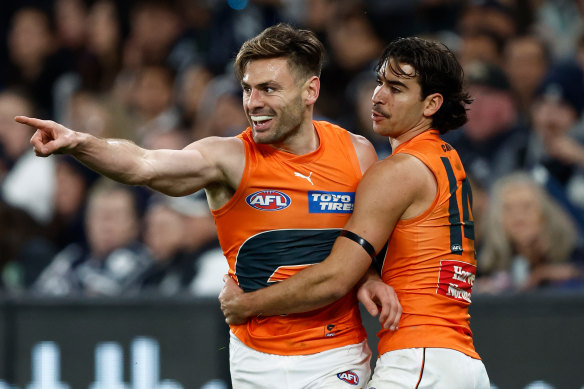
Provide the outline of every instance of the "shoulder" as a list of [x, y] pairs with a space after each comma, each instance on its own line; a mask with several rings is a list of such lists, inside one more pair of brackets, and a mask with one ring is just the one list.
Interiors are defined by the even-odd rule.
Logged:
[[350, 141], [357, 155], [362, 172], [364, 172], [374, 163], [378, 161], [376, 150], [370, 141], [363, 136], [355, 134], [340, 126], [326, 121], [313, 121], [314, 125], [318, 130], [321, 136], [328, 133], [331, 134], [344, 142]]
[[363, 178], [360, 186], [376, 188], [398, 193], [402, 195], [414, 194], [418, 191], [425, 190], [430, 182], [434, 183], [434, 175], [424, 162], [412, 155], [403, 153], [390, 156], [370, 167]]
[[221, 149], [230, 150], [234, 151], [239, 150], [243, 151], [243, 147], [244, 147], [242, 139], [238, 137], [228, 137], [210, 136], [212, 137], [207, 137], [194, 142], [186, 146], [183, 150], [190, 150], [209, 151]]
[[363, 136], [355, 134], [349, 132], [349, 135], [358, 157], [362, 172], [364, 172], [373, 164], [378, 161], [377, 153], [374, 147], [370, 141]]
[[407, 176], [407, 175], [414, 176], [413, 172], [419, 173], [429, 169], [424, 162], [416, 156], [408, 153], [398, 153], [390, 156], [380, 161], [375, 166], [375, 174], [392, 177]]
[[183, 150], [190, 151], [195, 151], [201, 154], [206, 159], [213, 162], [218, 166], [230, 161], [241, 162], [245, 157], [245, 148], [243, 140], [238, 137], [224, 137], [212, 136], [194, 142], [185, 147]]
[[362, 149], [375, 152], [375, 150], [372, 144], [366, 137], [349, 132], [348, 131], [351, 140], [354, 145], [356, 149]]

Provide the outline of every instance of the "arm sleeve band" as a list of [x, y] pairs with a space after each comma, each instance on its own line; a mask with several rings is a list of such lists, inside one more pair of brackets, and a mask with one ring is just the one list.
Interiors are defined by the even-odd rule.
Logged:
[[350, 231], [342, 229], [339, 235], [339, 236], [343, 236], [357, 243], [358, 244], [367, 252], [374, 262], [376, 261], [376, 253], [374, 248], [368, 241], [356, 234]]

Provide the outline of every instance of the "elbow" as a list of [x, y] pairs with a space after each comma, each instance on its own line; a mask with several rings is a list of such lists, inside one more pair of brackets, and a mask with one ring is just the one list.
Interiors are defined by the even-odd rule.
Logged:
[[349, 293], [350, 293], [353, 287], [351, 277], [347, 277], [346, 271], [336, 266], [326, 266], [321, 263], [314, 266], [315, 268], [319, 267], [327, 270], [322, 271], [318, 280], [313, 284], [316, 288], [313, 289], [320, 297], [322, 301], [326, 301], [327, 303], [331, 303], [340, 299]]
[[152, 182], [154, 181], [142, 172], [136, 169], [133, 173], [123, 175], [119, 181], [129, 185], [138, 186], [144, 186], [152, 188]]
[[352, 290], [351, 286], [346, 284], [343, 280], [335, 280], [333, 279], [330, 283], [328, 288], [329, 292], [329, 297], [331, 301], [336, 301], [340, 299], [346, 295]]

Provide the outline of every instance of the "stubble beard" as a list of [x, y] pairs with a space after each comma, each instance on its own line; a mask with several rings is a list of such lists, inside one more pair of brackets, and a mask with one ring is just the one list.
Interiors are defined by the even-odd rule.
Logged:
[[285, 143], [286, 140], [298, 133], [302, 123], [302, 118], [303, 114], [301, 106], [301, 100], [299, 96], [295, 103], [283, 109], [280, 113], [275, 115], [273, 119], [274, 122], [269, 132], [260, 134], [256, 133], [252, 123], [252, 132], [254, 141], [259, 144], [265, 144], [276, 145]]

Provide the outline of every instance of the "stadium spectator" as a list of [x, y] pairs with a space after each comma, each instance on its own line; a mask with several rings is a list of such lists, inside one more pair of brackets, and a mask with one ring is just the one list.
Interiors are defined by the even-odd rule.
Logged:
[[205, 99], [205, 90], [213, 78], [212, 74], [204, 65], [191, 65], [178, 75], [178, 81], [176, 84], [174, 99], [181, 113], [181, 123], [184, 128], [194, 128], [200, 114], [206, 113], [200, 111]]
[[458, 131], [448, 133], [443, 138], [457, 150], [468, 174], [481, 185], [488, 189], [496, 177], [522, 166], [527, 138], [526, 130], [520, 127], [517, 118], [517, 110], [508, 79], [500, 67], [484, 62], [474, 62], [466, 65], [465, 75], [469, 93], [474, 100], [468, 111], [468, 122]]
[[87, 9], [85, 1], [81, 0], [55, 0], [53, 6], [53, 18], [55, 22], [55, 38], [56, 44], [59, 48], [69, 50], [75, 53], [80, 51], [85, 44], [87, 35]]
[[92, 189], [89, 195], [85, 220], [87, 235], [87, 245], [80, 243], [71, 244], [57, 254], [32, 287], [35, 293], [47, 296], [115, 296], [127, 292], [152, 262], [151, 258], [146, 247], [138, 241], [140, 229], [140, 222], [135, 194], [130, 187], [123, 186], [103, 177]]
[[0, 284], [4, 285], [5, 292], [14, 295], [23, 293], [29, 288], [51, 260], [56, 251], [51, 243], [43, 237], [44, 228], [38, 223], [26, 212], [21, 209], [12, 207], [0, 200]]
[[208, 82], [202, 94], [195, 121], [192, 125], [191, 130], [192, 137], [197, 140], [210, 136], [232, 136], [236, 134], [238, 130], [247, 125], [247, 119], [244, 112], [241, 108], [241, 87], [232, 75], [221, 75], [215, 77]]
[[191, 232], [186, 231], [182, 215], [173, 209], [169, 204], [172, 200], [163, 198], [159, 199], [155, 196], [145, 211], [144, 222], [144, 242], [150, 251], [154, 260], [153, 262], [137, 281], [135, 287], [140, 292], [163, 295], [175, 295], [183, 292], [192, 279], [195, 273], [195, 257], [189, 253], [185, 252], [184, 241], [184, 235]]
[[[137, 292], [162, 295], [173, 295], [191, 293], [197, 295], [218, 295], [222, 285], [221, 278], [228, 271], [226, 260], [220, 249], [212, 216], [209, 210], [204, 195], [197, 194], [187, 197], [176, 198], [155, 194], [145, 212], [144, 242], [151, 252], [154, 260], [150, 267], [144, 272], [136, 284]], [[195, 286], [190, 285], [197, 279]]]
[[503, 49], [505, 42], [499, 35], [492, 31], [487, 29], [473, 29], [462, 34], [461, 37], [460, 45], [457, 51], [457, 55], [461, 63], [465, 68], [470, 64], [474, 62], [485, 62], [495, 66], [501, 66], [503, 61]]
[[131, 119], [133, 118], [129, 111], [122, 104], [117, 104], [111, 95], [100, 93], [85, 89], [77, 89], [72, 93], [64, 104], [63, 111], [63, 121], [73, 128], [86, 128], [88, 132], [96, 136], [120, 138], [124, 137], [135, 138], [135, 124]]
[[531, 108], [532, 126], [527, 144], [526, 167], [534, 173], [537, 180], [544, 185], [547, 189], [574, 218], [582, 235], [584, 231], [584, 122], [583, 116], [584, 104], [584, 71], [574, 63], [570, 61], [559, 63], [551, 67], [536, 93], [536, 97]]
[[175, 75], [171, 68], [161, 65], [146, 65], [137, 71], [136, 81], [132, 91], [130, 105], [130, 109], [136, 122], [134, 136], [131, 138], [141, 145], [144, 139], [149, 133], [164, 130], [175, 128], [180, 125], [179, 112], [174, 102], [174, 79]]
[[45, 224], [51, 219], [53, 211], [53, 203], [55, 188], [55, 161], [36, 159], [30, 147], [29, 139], [34, 132], [14, 122], [13, 117], [20, 112], [36, 113], [32, 100], [27, 95], [16, 90], [8, 89], [0, 92], [0, 198], [10, 205], [24, 210], [40, 224]]
[[520, 121], [526, 124], [530, 122], [530, 108], [535, 97], [536, 90], [541, 83], [549, 68], [551, 59], [550, 56], [550, 51], [544, 40], [532, 34], [527, 34], [510, 38], [506, 44], [504, 49], [503, 60], [503, 68], [509, 80], [516, 104]]
[[226, 74], [231, 75], [231, 67], [225, 67], [232, 64], [234, 57], [243, 42], [259, 33], [266, 28], [283, 20], [280, 0], [253, 0], [246, 2], [236, 1], [232, 2], [224, 1], [214, 2], [211, 6], [211, 23], [209, 27], [209, 39], [202, 63], [215, 75]]
[[479, 269], [481, 274], [477, 279], [473, 288], [476, 293], [498, 293], [524, 291], [541, 288], [584, 287], [584, 253], [574, 222], [550, 195], [528, 173], [518, 172], [501, 177], [493, 187], [484, 218], [484, 240], [483, 247], [479, 254]]
[[15, 125], [13, 117], [18, 111], [34, 112], [33, 103], [23, 92], [15, 89], [6, 89], [0, 92], [0, 270], [7, 293], [19, 293], [25, 291], [33, 282], [55, 253], [55, 248], [45, 236], [49, 223], [53, 216], [56, 190], [55, 161], [39, 160], [30, 149], [29, 139], [32, 133], [21, 126]]
[[533, 2], [534, 12], [534, 19], [531, 26], [532, 30], [545, 39], [551, 50], [554, 60], [564, 61], [572, 58], [575, 51], [579, 37], [584, 31], [584, 7], [581, 1], [567, 1], [543, 0], [541, 1]]
[[123, 67], [135, 71], [149, 65], [169, 65], [168, 60], [173, 47], [182, 31], [182, 20], [172, 2], [157, 0], [146, 0], [133, 3], [130, 11], [129, 22], [129, 33], [124, 42], [123, 61]]
[[53, 87], [56, 80], [70, 69], [72, 65], [70, 58], [57, 50], [58, 48], [55, 42], [52, 19], [43, 9], [34, 7], [24, 7], [17, 10], [12, 17], [7, 39], [8, 61], [0, 73], [3, 83], [8, 86], [21, 88], [31, 97], [38, 112], [43, 115], [51, 115], [54, 109], [53, 100]]
[[363, 71], [372, 71], [377, 57], [381, 51], [384, 42], [375, 29], [368, 14], [364, 13], [364, 6], [361, 2], [349, 1], [347, 2], [339, 2], [335, 8], [335, 13], [330, 19], [326, 27], [329, 49], [330, 60], [326, 63], [321, 81], [322, 85], [319, 100], [315, 108], [318, 115], [327, 118], [338, 118], [345, 112], [352, 109], [347, 99], [347, 95], [353, 91], [346, 90], [352, 79], [356, 77]]
[[122, 69], [122, 46], [123, 42], [121, 20], [115, 0], [98, 0], [93, 3], [88, 10], [87, 21], [87, 38], [80, 61], [80, 66], [76, 69], [80, 78], [81, 88], [104, 93], [112, 93], [117, 79]]
[[456, 29], [461, 36], [481, 31], [489, 31], [497, 35], [502, 44], [503, 42], [517, 34], [518, 25], [517, 20], [516, 10], [519, 6], [518, 2], [511, 2], [499, 0], [484, 0], [486, 1], [466, 2], [459, 16]]
[[46, 236], [57, 251], [60, 251], [70, 244], [75, 243], [86, 244], [85, 213], [87, 196], [90, 191], [92, 186], [97, 179], [98, 175], [69, 156], [59, 156], [56, 160], [56, 183], [52, 218], [48, 223], [44, 229], [44, 236]]

